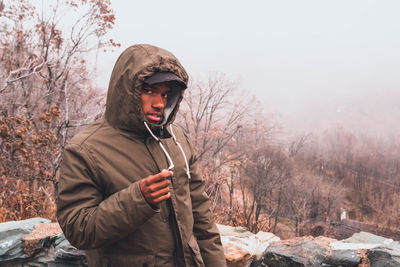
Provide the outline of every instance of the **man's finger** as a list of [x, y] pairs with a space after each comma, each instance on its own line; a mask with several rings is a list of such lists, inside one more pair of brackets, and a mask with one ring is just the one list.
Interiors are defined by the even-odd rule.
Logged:
[[170, 171], [164, 170], [163, 171], [147, 178], [146, 179], [146, 185], [149, 185], [157, 182], [173, 175], [174, 174]]
[[158, 198], [154, 200], [153, 200], [155, 204], [158, 204], [163, 201], [169, 198], [170, 198], [170, 194], [168, 191], [168, 193], [162, 196], [161, 196]]
[[160, 190], [150, 193], [150, 196], [153, 200], [159, 198], [161, 196], [165, 195], [169, 193], [169, 188], [167, 187], [165, 188], [164, 188]]
[[148, 186], [148, 188], [150, 191], [151, 192], [155, 192], [165, 188], [169, 188], [168, 187], [170, 183], [170, 181], [165, 179], [163, 180], [162, 180], [156, 183], [154, 183]]

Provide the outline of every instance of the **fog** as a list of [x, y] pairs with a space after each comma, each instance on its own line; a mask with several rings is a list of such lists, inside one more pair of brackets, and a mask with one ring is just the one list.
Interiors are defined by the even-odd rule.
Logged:
[[400, 2], [363, 0], [349, 1], [288, 0], [280, 1], [177, 1], [148, 1], [132, 2], [113, 0], [112, 5], [116, 13], [116, 24], [109, 36], [121, 44], [121, 48], [112, 53], [99, 53], [97, 60], [97, 85], [106, 88], [112, 67], [119, 54], [129, 45], [137, 43], [150, 43], [167, 49], [175, 54], [193, 77], [200, 79], [207, 77], [209, 71], [225, 72], [227, 78], [238, 83], [239, 87], [260, 99], [265, 111], [277, 113], [277, 118], [286, 129], [306, 132], [321, 130], [332, 124], [342, 124], [351, 130], [380, 135], [392, 135], [399, 131], [400, 104], [398, 100], [400, 95], [400, 17], [398, 13]]

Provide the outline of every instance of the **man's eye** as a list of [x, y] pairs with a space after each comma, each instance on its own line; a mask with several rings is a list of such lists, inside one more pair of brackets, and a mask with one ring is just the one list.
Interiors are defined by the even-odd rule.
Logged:
[[166, 93], [164, 94], [162, 94], [162, 96], [163, 98], [167, 98], [168, 96], [168, 94]]
[[144, 87], [143, 92], [143, 93], [148, 94], [152, 94], [152, 90], [150, 89], [145, 89]]

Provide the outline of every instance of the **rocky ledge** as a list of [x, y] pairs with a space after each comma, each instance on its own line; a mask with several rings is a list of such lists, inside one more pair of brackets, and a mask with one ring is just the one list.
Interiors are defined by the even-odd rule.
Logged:
[[[234, 227], [222, 225], [218, 225], [222, 238], [228, 267], [257, 266], [291, 266], [400, 266], [400, 242], [385, 238], [365, 232], [356, 233], [351, 237], [340, 241], [322, 236], [317, 237], [307, 236], [286, 240], [282, 240], [271, 233], [261, 232], [254, 234], [241, 227]], [[48, 266], [52, 267], [69, 266], [87, 266], [84, 252], [73, 247], [65, 238], [58, 224], [42, 218], [33, 218], [28, 220], [0, 223], [0, 266], [8, 267], [15, 266]]]

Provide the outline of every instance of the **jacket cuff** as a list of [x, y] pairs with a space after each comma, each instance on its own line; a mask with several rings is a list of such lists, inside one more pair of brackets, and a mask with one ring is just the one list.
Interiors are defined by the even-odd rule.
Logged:
[[133, 201], [138, 204], [138, 208], [142, 210], [143, 210], [144, 214], [149, 216], [150, 217], [154, 215], [155, 214], [160, 212], [160, 208], [158, 206], [154, 207], [153, 207], [147, 202], [142, 193], [140, 189], [140, 184], [139, 186], [140, 181], [137, 181], [131, 185], [133, 191], [131, 195], [133, 196], [132, 202]]

